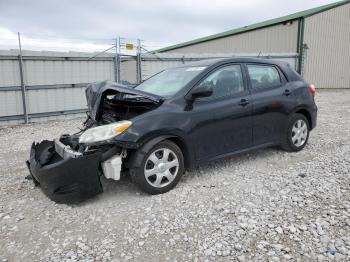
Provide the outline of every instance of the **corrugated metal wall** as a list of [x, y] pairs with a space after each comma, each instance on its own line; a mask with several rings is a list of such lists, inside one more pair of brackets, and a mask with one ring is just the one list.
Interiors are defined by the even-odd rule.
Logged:
[[[85, 89], [87, 83], [106, 80], [114, 80], [115, 74], [113, 55], [106, 54], [90, 60], [87, 60], [94, 55], [90, 53], [60, 52], [43, 52], [23, 51], [23, 62], [24, 76], [26, 87], [27, 109], [30, 122], [42, 121], [50, 119], [55, 119], [70, 118], [72, 114], [76, 116], [81, 115], [86, 108]], [[11, 51], [0, 51], [0, 125], [15, 124], [24, 122], [20, 75], [18, 56], [18, 51], [13, 50]]]
[[[9, 86], [18, 86], [21, 84], [20, 79], [19, 63], [17, 59], [14, 58], [16, 57], [11, 57], [15, 59], [11, 60], [0, 60], [0, 87]], [[2, 53], [4, 52], [0, 52], [0, 56]]]
[[24, 67], [25, 77], [27, 85], [41, 85], [64, 84], [89, 83], [90, 82], [110, 79], [114, 79], [114, 74], [113, 61], [66, 61], [62, 60], [54, 61], [47, 60], [43, 61], [33, 60], [25, 60]]
[[169, 51], [167, 53], [238, 53], [244, 52], [251, 53], [261, 52], [268, 53], [294, 53], [297, 49], [297, 43], [298, 21], [294, 21], [293, 23], [284, 25], [282, 24], [268, 27], [235, 35], [213, 40], [184, 47]]
[[120, 79], [124, 81], [126, 81], [130, 83], [135, 83], [137, 82], [136, 65], [136, 58], [132, 59], [133, 58], [129, 58], [129, 59], [121, 61], [120, 75]]
[[304, 43], [306, 43], [309, 48], [306, 54], [306, 61], [304, 71], [305, 79], [315, 84], [316, 88], [350, 88], [350, 4], [346, 4], [336, 8], [314, 15], [305, 19], [305, 26]]

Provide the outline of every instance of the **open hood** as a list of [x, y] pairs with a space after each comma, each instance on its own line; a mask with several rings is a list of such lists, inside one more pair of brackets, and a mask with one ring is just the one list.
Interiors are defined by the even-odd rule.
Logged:
[[103, 104], [107, 96], [114, 96], [116, 100], [124, 103], [129, 101], [131, 103], [147, 103], [160, 105], [165, 98], [159, 96], [148, 93], [138, 90], [110, 81], [104, 81], [102, 82], [98, 82], [92, 83], [87, 86], [86, 92], [86, 96], [89, 113], [90, 117], [95, 120], [99, 119], [102, 113]]

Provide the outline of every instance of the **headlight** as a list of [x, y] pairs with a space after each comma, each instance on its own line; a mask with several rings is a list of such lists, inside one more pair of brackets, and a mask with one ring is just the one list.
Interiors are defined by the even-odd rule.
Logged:
[[96, 128], [91, 128], [85, 131], [79, 138], [79, 143], [86, 143], [86, 144], [98, 142], [108, 140], [124, 132], [132, 123], [131, 121], [121, 121], [116, 123], [95, 127]]

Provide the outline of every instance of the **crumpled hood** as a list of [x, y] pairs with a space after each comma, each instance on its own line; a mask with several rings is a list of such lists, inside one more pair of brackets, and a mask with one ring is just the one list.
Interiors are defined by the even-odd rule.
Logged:
[[157, 103], [161, 102], [163, 99], [162, 97], [131, 88], [111, 81], [104, 81], [100, 82], [97, 82], [89, 84], [86, 89], [86, 96], [89, 113], [90, 117], [95, 120], [98, 114], [101, 107], [101, 102], [106, 95], [119, 93], [124, 94], [129, 94], [135, 97], [140, 97], [148, 99]]

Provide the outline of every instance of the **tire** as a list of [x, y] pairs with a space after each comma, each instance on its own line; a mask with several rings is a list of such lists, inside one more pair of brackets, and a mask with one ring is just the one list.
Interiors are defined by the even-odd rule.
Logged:
[[[281, 143], [281, 147], [285, 150], [289, 152], [297, 152], [303, 149], [307, 143], [309, 136], [310, 129], [310, 125], [307, 119], [304, 115], [296, 113], [296, 114], [291, 115], [287, 122], [286, 129], [285, 129]], [[297, 130], [299, 130], [299, 134], [298, 132]]]
[[[138, 186], [141, 190], [152, 195], [164, 193], [170, 190], [177, 185], [184, 171], [184, 158], [181, 150], [175, 143], [165, 140], [160, 142], [153, 147], [145, 154], [140, 167], [130, 169], [130, 175], [132, 179]], [[169, 157], [165, 159], [165, 153]], [[169, 167], [173, 165], [173, 167]]]

